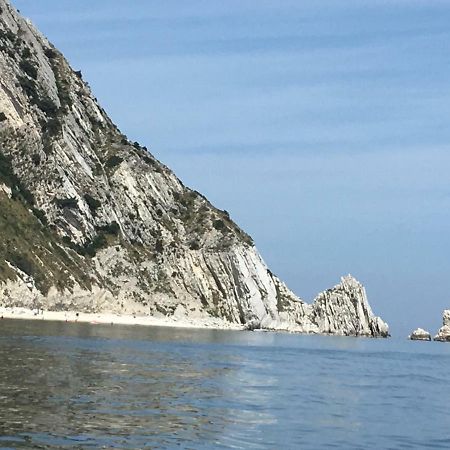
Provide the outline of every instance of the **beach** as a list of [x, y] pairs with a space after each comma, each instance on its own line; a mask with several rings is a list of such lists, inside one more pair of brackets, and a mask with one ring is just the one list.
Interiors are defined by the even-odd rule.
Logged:
[[168, 317], [158, 317], [147, 315], [122, 315], [102, 312], [96, 313], [90, 313], [75, 311], [52, 311], [40, 309], [31, 309], [20, 307], [0, 307], [0, 319], [42, 320], [47, 321], [78, 322], [94, 324], [108, 324], [112, 325], [116, 324], [129, 325], [190, 328], [224, 329], [241, 330], [245, 328], [238, 324], [234, 324], [215, 318], [202, 318], [190, 319], [183, 317], [176, 316]]

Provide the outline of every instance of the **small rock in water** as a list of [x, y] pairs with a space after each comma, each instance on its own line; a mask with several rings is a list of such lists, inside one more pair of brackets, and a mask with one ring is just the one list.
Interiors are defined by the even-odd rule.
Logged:
[[410, 340], [416, 340], [427, 341], [431, 341], [431, 336], [429, 332], [421, 328], [417, 328], [419, 329], [414, 330], [409, 337]]

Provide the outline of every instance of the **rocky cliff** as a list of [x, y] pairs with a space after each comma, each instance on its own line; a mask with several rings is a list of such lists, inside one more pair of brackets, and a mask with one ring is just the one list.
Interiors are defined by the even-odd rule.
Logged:
[[249, 236], [231, 220], [228, 213], [212, 206], [204, 196], [184, 186], [181, 181], [142, 146], [124, 136], [112, 122], [93, 96], [81, 73], [72, 70], [61, 53], [5, 0], [0, 2], [0, 304], [30, 307], [40, 306], [56, 310], [110, 311], [120, 313], [163, 315], [184, 315], [193, 319], [213, 317], [255, 328], [286, 329], [293, 331], [375, 336], [384, 336], [388, 333], [386, 324], [372, 313], [362, 286], [350, 276], [334, 288], [323, 292], [311, 306], [298, 299], [266, 266]]

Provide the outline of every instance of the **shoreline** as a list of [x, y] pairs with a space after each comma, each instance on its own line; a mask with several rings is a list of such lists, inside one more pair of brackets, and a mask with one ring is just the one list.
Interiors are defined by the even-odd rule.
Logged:
[[[46, 321], [73, 323], [84, 323], [92, 325], [120, 325], [193, 329], [216, 330], [241, 331], [251, 331], [242, 325], [227, 322], [221, 319], [215, 318], [189, 318], [184, 316], [158, 317], [147, 315], [122, 314], [101, 312], [93, 313], [89, 313], [70, 310], [71, 311], [55, 311], [38, 309], [33, 309], [22, 307], [0, 307], [0, 325], [2, 319]], [[386, 337], [376, 336], [365, 336], [343, 335], [327, 333], [308, 333], [284, 329], [258, 329], [252, 331], [296, 334], [307, 336], [324, 336], [354, 338], [379, 339], [387, 339], [392, 337], [390, 335]]]
[[94, 325], [98, 324], [115, 325], [136, 325], [143, 326], [203, 329], [234, 330], [238, 331], [246, 329], [241, 325], [225, 322], [219, 319], [190, 319], [183, 317], [164, 317], [129, 315], [122, 315], [111, 313], [89, 313], [74, 311], [56, 311], [31, 309], [20, 307], [0, 307], [0, 319], [34, 320], [53, 321], [71, 323], [88, 323]]

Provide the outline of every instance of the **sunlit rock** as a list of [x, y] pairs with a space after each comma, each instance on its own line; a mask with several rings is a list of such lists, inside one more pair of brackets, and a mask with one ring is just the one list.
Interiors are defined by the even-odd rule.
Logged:
[[450, 342], [450, 310], [444, 310], [443, 315], [443, 325], [439, 330], [437, 334], [434, 338], [435, 341], [448, 342]]
[[431, 341], [431, 336], [429, 332], [421, 328], [417, 328], [419, 329], [414, 330], [409, 337], [410, 340]]

